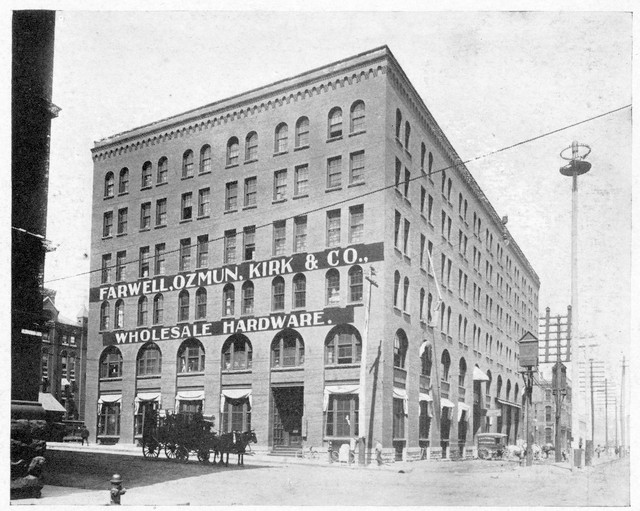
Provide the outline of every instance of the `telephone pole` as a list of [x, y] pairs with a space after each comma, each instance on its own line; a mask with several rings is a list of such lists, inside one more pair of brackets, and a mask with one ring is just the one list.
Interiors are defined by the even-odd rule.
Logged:
[[595, 423], [594, 404], [593, 369], [593, 359], [590, 359], [590, 387], [591, 409], [591, 437], [592, 445], [595, 440], [594, 432], [595, 430]]
[[626, 452], [626, 433], [625, 400], [625, 367], [626, 369], [625, 358], [623, 354], [622, 365], [621, 387], [620, 408], [621, 434], [621, 438], [622, 454], [624, 455]]
[[609, 444], [608, 443], [608, 381], [606, 377], [605, 380], [605, 448], [608, 448]]

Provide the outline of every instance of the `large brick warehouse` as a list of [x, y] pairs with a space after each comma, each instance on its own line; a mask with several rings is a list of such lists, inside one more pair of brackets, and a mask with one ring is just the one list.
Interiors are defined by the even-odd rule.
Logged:
[[[262, 452], [308, 445], [321, 450], [366, 433], [368, 447], [380, 440], [386, 457], [406, 458], [470, 455], [478, 431], [502, 431], [512, 442], [521, 437], [521, 381], [518, 371], [518, 338], [537, 328], [539, 278], [427, 109], [387, 46], [95, 142], [92, 152], [94, 165], [86, 423], [99, 441], [131, 443], [140, 439], [142, 413], [149, 408], [214, 416], [217, 431], [254, 429]], [[366, 364], [364, 412], [359, 404], [362, 359]]]

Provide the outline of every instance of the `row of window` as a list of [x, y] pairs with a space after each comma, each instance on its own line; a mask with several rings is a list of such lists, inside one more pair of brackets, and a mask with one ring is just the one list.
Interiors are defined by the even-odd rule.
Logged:
[[[354, 134], [365, 131], [365, 103], [359, 99], [351, 105], [349, 120], [349, 133]], [[329, 112], [327, 124], [327, 137], [329, 141], [341, 138], [343, 134], [343, 115], [341, 107], [334, 107]], [[308, 117], [303, 116], [298, 119], [295, 125], [295, 149], [309, 147], [309, 140], [310, 126]], [[278, 124], [274, 132], [274, 154], [280, 154], [287, 152], [289, 147], [289, 138], [288, 125], [284, 122]], [[239, 164], [240, 152], [240, 143], [238, 137], [232, 135], [227, 142], [226, 149], [226, 166], [231, 167]], [[245, 136], [245, 162], [252, 162], [257, 160], [258, 154], [258, 134], [254, 130]], [[199, 151], [199, 174], [210, 173], [212, 164], [211, 146], [205, 143]], [[182, 178], [189, 178], [194, 176], [194, 151], [190, 149], [184, 152], [182, 159]], [[152, 163], [148, 161], [143, 164], [141, 171], [141, 189], [152, 187], [153, 177]], [[168, 158], [163, 156], [158, 162], [157, 167], [156, 184], [163, 184], [168, 182]], [[120, 170], [118, 178], [118, 194], [129, 193], [129, 169], [125, 167]], [[115, 193], [115, 174], [110, 171], [105, 174], [104, 189], [104, 198], [112, 198]]]
[[[340, 306], [341, 300], [340, 272], [335, 269], [331, 269], [326, 272], [325, 279], [325, 305], [329, 307]], [[363, 274], [361, 266], [355, 265], [350, 268], [348, 274], [348, 282], [347, 303], [360, 303], [363, 298]], [[306, 305], [307, 287], [305, 274], [298, 274], [293, 277], [292, 284], [292, 309], [304, 309]], [[272, 279], [271, 292], [271, 312], [285, 311], [285, 282], [283, 277], [279, 276]], [[253, 281], [245, 281], [241, 287], [241, 296], [240, 313], [245, 316], [254, 314], [254, 303], [255, 293]], [[222, 305], [222, 316], [235, 316], [236, 304], [236, 292], [234, 284], [229, 283], [223, 288]], [[207, 290], [202, 287], [195, 291], [195, 320], [207, 319]], [[178, 322], [189, 321], [190, 317], [190, 292], [183, 289], [178, 296]], [[164, 323], [164, 296], [161, 292], [154, 296], [152, 303], [152, 324], [156, 325]], [[149, 324], [149, 300], [146, 296], [142, 296], [138, 299], [137, 308], [137, 326], [145, 326]], [[124, 328], [125, 318], [125, 305], [124, 300], [120, 299], [115, 302], [114, 328], [119, 329]], [[110, 330], [110, 303], [106, 301], [101, 304], [100, 315], [100, 330]]]
[[[57, 377], [62, 378], [66, 378], [70, 381], [74, 381], [76, 376], [76, 366], [79, 361], [75, 352], [68, 352], [64, 350], [58, 354], [59, 362], [57, 374]], [[41, 364], [41, 378], [49, 378], [49, 366], [52, 355], [49, 347], [42, 347]]]

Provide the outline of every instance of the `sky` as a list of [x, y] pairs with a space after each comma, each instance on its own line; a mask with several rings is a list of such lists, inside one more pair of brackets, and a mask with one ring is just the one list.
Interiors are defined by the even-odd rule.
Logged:
[[[62, 110], [52, 124], [47, 236], [58, 248], [46, 257], [45, 285], [58, 291], [56, 302], [63, 315], [72, 318], [83, 305], [88, 305], [88, 275], [89, 268], [92, 165], [90, 150], [95, 140], [276, 81], [387, 44], [448, 138], [469, 169], [500, 216], [508, 215], [508, 227], [540, 278], [540, 314], [548, 306], [553, 314], [564, 314], [571, 299], [571, 182], [558, 171], [565, 163], [558, 154], [574, 140], [590, 146], [592, 171], [579, 178], [579, 318], [585, 342], [602, 345], [600, 353], [618, 376], [622, 351], [628, 355], [631, 330], [631, 112], [628, 108], [530, 142], [532, 138], [631, 104], [632, 18], [629, 12], [447, 12], [335, 11], [331, 12], [253, 11], [92, 11], [64, 10], [57, 13], [53, 100]], [[512, 149], [481, 157], [517, 143]]]

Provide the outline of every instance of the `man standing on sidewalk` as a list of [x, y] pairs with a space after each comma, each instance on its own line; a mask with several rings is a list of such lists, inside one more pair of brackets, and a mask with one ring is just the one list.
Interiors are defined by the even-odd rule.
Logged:
[[88, 441], [89, 435], [89, 431], [86, 426], [85, 424], [82, 429], [80, 434], [81, 438], [81, 445], [84, 445], [85, 441], [88, 447], [89, 444]]

